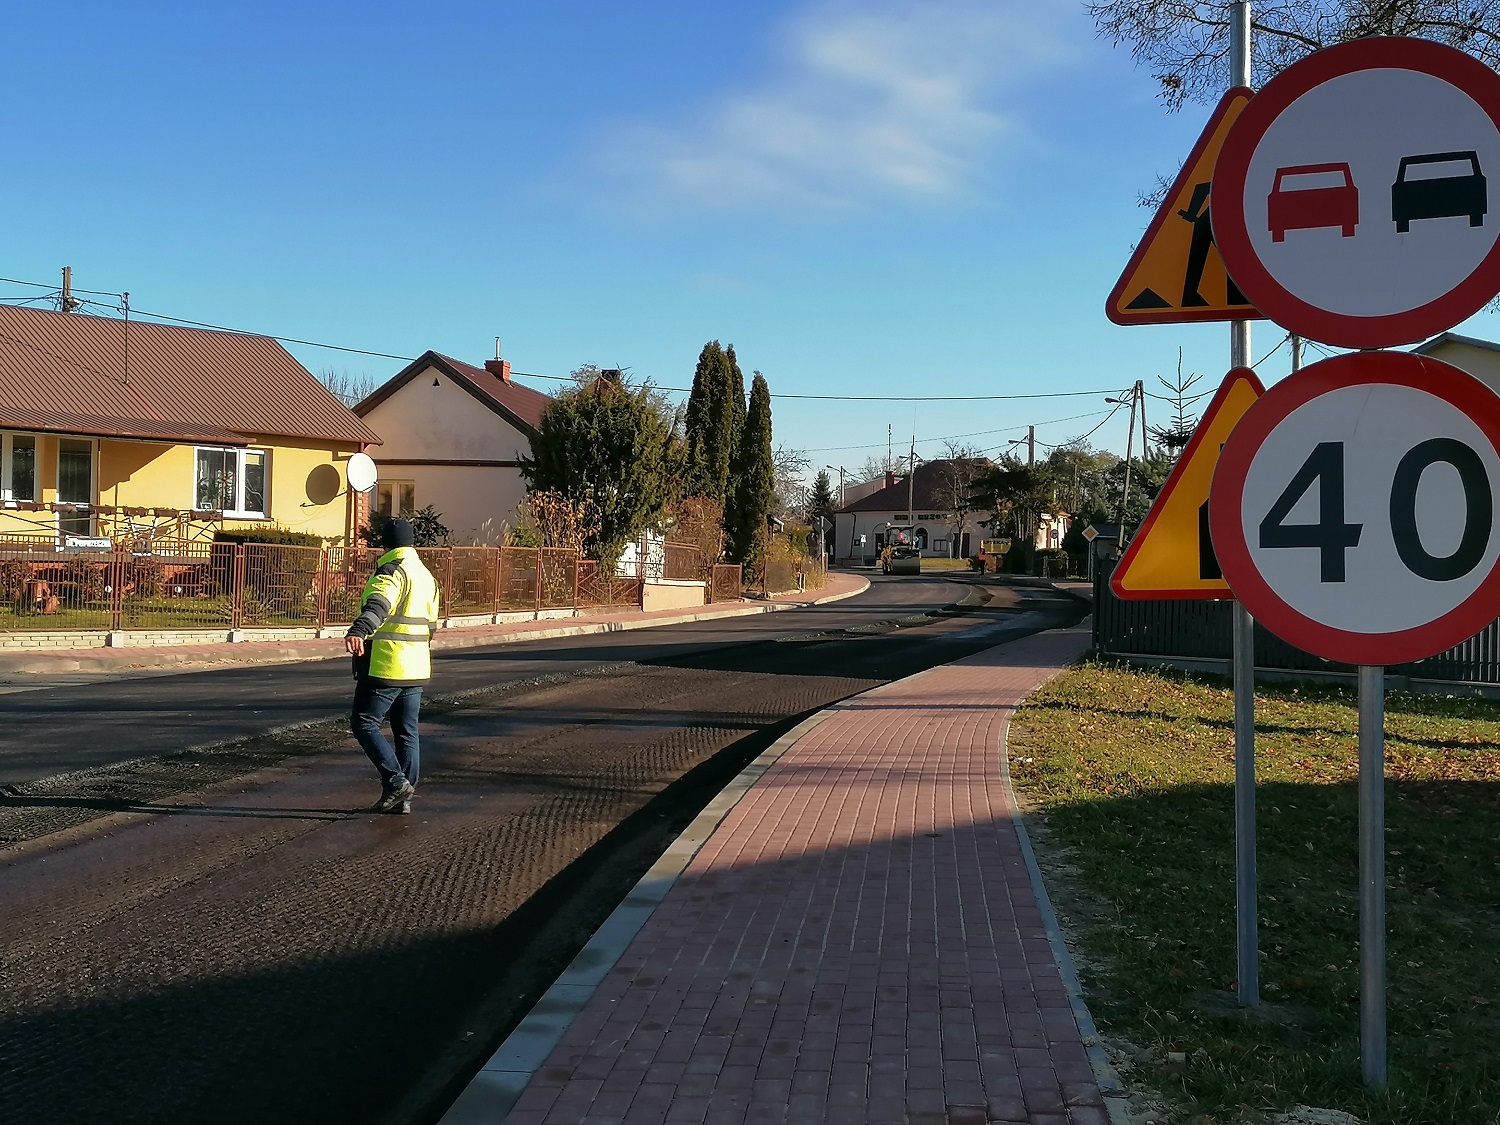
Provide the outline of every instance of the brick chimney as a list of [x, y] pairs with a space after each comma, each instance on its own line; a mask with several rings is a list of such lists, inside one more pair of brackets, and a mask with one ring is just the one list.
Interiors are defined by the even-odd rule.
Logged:
[[487, 371], [496, 376], [503, 382], [507, 383], [511, 382], [511, 364], [508, 360], [498, 359], [485, 360], [484, 366]]
[[895, 471], [887, 470], [885, 474], [885, 487], [889, 488], [894, 486], [896, 478]]

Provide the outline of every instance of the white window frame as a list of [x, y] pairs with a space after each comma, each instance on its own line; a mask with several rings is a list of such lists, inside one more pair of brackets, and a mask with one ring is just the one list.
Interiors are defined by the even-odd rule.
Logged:
[[[415, 479], [382, 479], [377, 483], [372, 510], [393, 519], [412, 514], [416, 511], [415, 500]], [[402, 486], [410, 486], [412, 494], [412, 506], [410, 511], [404, 512], [396, 509], [400, 508], [400, 491]], [[381, 506], [381, 493], [388, 489], [392, 501], [391, 506], [393, 510], [386, 513]]]
[[[234, 508], [211, 509], [228, 518], [265, 520], [270, 518], [271, 500], [271, 450], [262, 448], [195, 446], [193, 451], [192, 474], [192, 492], [189, 506], [190, 510], [198, 510], [198, 489], [199, 454], [204, 452], [234, 455], [236, 462]], [[244, 508], [244, 496], [246, 476], [245, 469], [246, 458], [251, 455], [261, 456], [264, 468], [263, 477], [263, 493], [264, 511], [252, 511]]]
[[[54, 517], [59, 544], [65, 545], [68, 537], [92, 537], [97, 530], [97, 514], [94, 509], [97, 502], [100, 453], [100, 439], [61, 434], [56, 436], [53, 480], [56, 511]], [[82, 502], [61, 500], [61, 487], [62, 444], [69, 441], [89, 444], [90, 465], [89, 500]], [[63, 530], [63, 520], [87, 515], [89, 528], [82, 533]], [[75, 505], [67, 513], [61, 510], [62, 504]]]
[[[0, 434], [0, 502], [9, 507], [19, 503], [30, 503], [39, 501], [40, 482], [39, 436], [33, 433], [14, 431], [6, 431]], [[30, 438], [33, 443], [33, 470], [32, 497], [18, 498], [13, 495], [12, 462], [14, 439], [18, 437]]]

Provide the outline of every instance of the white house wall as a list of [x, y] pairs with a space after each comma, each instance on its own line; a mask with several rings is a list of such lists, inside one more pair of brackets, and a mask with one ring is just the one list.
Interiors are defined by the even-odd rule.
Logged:
[[429, 367], [368, 412], [363, 419], [384, 441], [372, 451], [381, 480], [414, 482], [416, 507], [433, 506], [452, 533], [453, 543], [500, 544], [505, 527], [515, 525], [517, 507], [526, 493], [516, 461], [531, 450], [526, 435], [435, 368]]
[[427, 369], [367, 413], [363, 419], [384, 441], [374, 452], [375, 459], [514, 460], [530, 450], [526, 436], [435, 368]]
[[518, 469], [479, 466], [431, 465], [421, 466], [379, 466], [382, 479], [413, 481], [417, 508], [432, 505], [441, 515], [443, 524], [450, 529], [452, 542], [457, 545], [501, 545], [506, 526], [515, 524], [517, 507], [525, 496], [524, 484]]

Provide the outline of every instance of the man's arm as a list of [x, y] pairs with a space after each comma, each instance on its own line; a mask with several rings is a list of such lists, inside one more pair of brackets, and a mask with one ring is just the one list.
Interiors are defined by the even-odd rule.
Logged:
[[365, 649], [365, 639], [379, 629], [391, 611], [393, 599], [398, 597], [403, 576], [394, 567], [389, 571], [376, 573], [361, 610], [346, 634], [346, 651], [355, 656], [363, 656]]

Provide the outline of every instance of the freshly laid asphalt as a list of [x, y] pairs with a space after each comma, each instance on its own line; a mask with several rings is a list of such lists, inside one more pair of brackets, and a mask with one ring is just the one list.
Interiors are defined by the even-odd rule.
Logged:
[[[481, 693], [425, 714], [427, 770], [414, 817], [376, 817], [353, 812], [373, 796], [369, 767], [336, 726], [350, 687], [342, 664], [299, 664], [40, 688], [0, 697], [7, 738], [0, 752], [0, 847], [0, 1026], [0, 1122], [432, 1121], [672, 836], [725, 779], [804, 715], [841, 698], [1079, 615], [1067, 599], [1036, 590], [1021, 607], [936, 611], [971, 591], [965, 585], [925, 578], [881, 582], [850, 602], [749, 619], [444, 654], [438, 664], [437, 691]], [[245, 746], [183, 754], [183, 748], [325, 718], [330, 728], [258, 738]]]
[[[0, 726], [6, 733], [0, 748], [0, 787], [125, 760], [257, 735], [275, 728], [326, 719], [344, 713], [352, 687], [348, 661], [333, 661], [220, 669], [141, 677], [77, 674], [37, 679], [23, 675], [7, 677], [8, 692], [0, 695]], [[822, 632], [869, 627], [927, 612], [960, 600], [973, 587], [936, 577], [902, 582], [879, 582], [853, 599], [781, 613], [689, 623], [629, 632], [561, 638], [437, 652], [429, 695], [467, 691], [574, 673], [614, 663], [689, 660], [720, 648]]]

